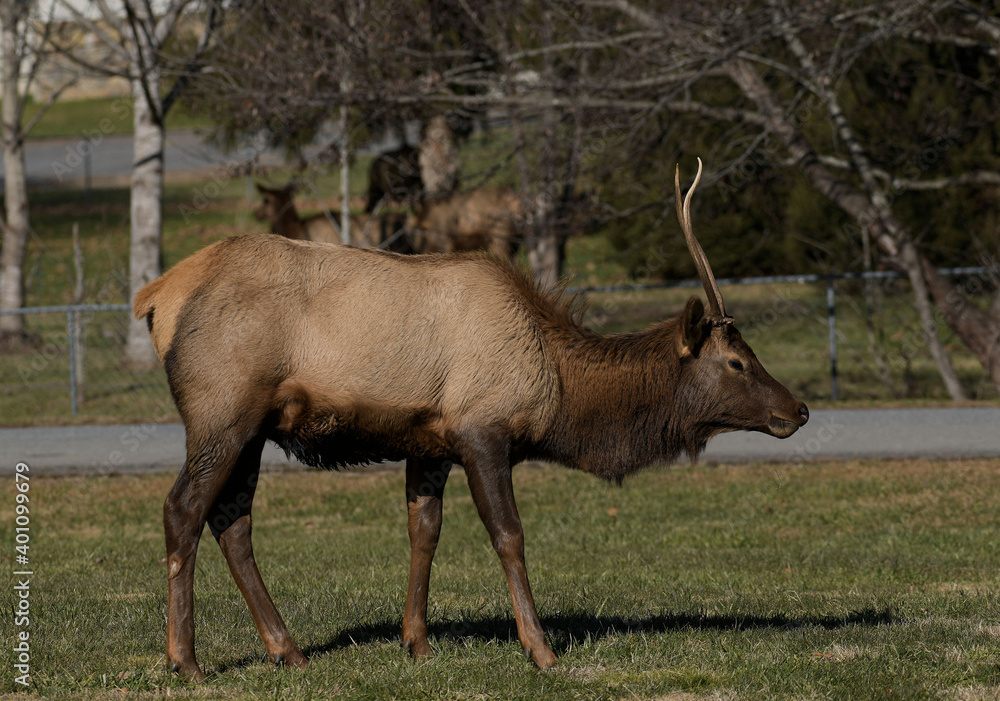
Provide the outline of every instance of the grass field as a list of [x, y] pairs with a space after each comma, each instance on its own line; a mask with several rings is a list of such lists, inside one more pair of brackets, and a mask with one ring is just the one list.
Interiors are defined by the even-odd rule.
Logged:
[[[212, 537], [202, 543], [196, 577], [197, 650], [210, 680], [198, 687], [184, 685], [164, 670], [165, 573], [160, 504], [172, 481], [171, 475], [33, 479], [31, 484], [31, 693], [16, 698], [101, 699], [145, 698], [424, 699], [963, 699], [1000, 698], [1000, 548], [995, 534], [1000, 504], [1000, 473], [990, 461], [871, 461], [799, 465], [689, 466], [653, 469], [616, 488], [563, 468], [523, 466], [515, 470], [528, 562], [540, 615], [561, 663], [541, 673], [522, 657], [503, 578], [460, 471], [453, 474], [446, 491], [444, 528], [431, 582], [430, 620], [436, 657], [413, 663], [398, 645], [408, 560], [402, 475], [397, 472], [283, 472], [262, 475], [255, 512], [255, 548], [264, 578], [311, 667], [301, 672], [275, 668], [263, 661], [263, 646]], [[12, 497], [0, 504], [0, 524], [12, 527]], [[0, 666], [2, 688], [13, 688], [12, 665]]]
[[[129, 134], [133, 132], [131, 97], [109, 97], [81, 100], [61, 100], [52, 105], [39, 120], [28, 136], [32, 139], [79, 137], [84, 134]], [[187, 114], [180, 104], [168, 113], [166, 122], [168, 129], [212, 126], [203, 118]], [[30, 101], [25, 109], [24, 120], [25, 125], [39, 112], [40, 105]]]

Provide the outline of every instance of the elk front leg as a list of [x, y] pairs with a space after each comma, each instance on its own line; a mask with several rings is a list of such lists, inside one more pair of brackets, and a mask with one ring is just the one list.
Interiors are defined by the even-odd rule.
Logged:
[[411, 548], [410, 576], [402, 628], [402, 643], [413, 656], [425, 656], [432, 653], [429, 643], [426, 619], [430, 571], [439, 538], [442, 519], [442, 496], [451, 466], [451, 462], [429, 461], [410, 458], [406, 464], [406, 482], [408, 517], [408, 530]]
[[245, 447], [236, 470], [217, 500], [208, 517], [209, 526], [221, 548], [233, 577], [247, 604], [256, 627], [264, 643], [269, 657], [273, 662], [301, 668], [307, 666], [307, 660], [292, 639], [264, 584], [254, 558], [251, 537], [251, 510], [259, 473], [261, 452], [264, 442], [263, 437], [258, 437]]
[[511, 476], [511, 466], [506, 442], [500, 438], [478, 437], [464, 445], [461, 454], [473, 498], [480, 516], [490, 536], [492, 544], [502, 563], [511, 595], [519, 639], [525, 651], [539, 668], [547, 668], [556, 664], [556, 657], [547, 642], [535, 608], [525, 567], [523, 531], [514, 497]]

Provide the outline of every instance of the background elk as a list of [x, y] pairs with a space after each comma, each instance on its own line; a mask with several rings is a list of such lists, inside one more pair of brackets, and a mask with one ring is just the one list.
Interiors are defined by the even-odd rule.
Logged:
[[[294, 205], [295, 186], [290, 184], [278, 189], [273, 189], [257, 184], [257, 188], [263, 199], [261, 204], [252, 213], [257, 220], [270, 222], [272, 233], [291, 239], [331, 243], [341, 243], [339, 227], [340, 212], [321, 213], [302, 220]], [[399, 232], [406, 224], [405, 214], [389, 213], [384, 215], [351, 215], [351, 244], [360, 247], [382, 247], [402, 253], [410, 252], [408, 239]]]
[[787, 438], [808, 420], [807, 407], [766, 372], [728, 316], [707, 260], [691, 229], [689, 204], [702, 170], [682, 206], [677, 176], [678, 215], [708, 297], [709, 311], [693, 296], [681, 314], [640, 333], [605, 336], [579, 326], [566, 299], [539, 290], [522, 270], [496, 257], [471, 255], [410, 258], [384, 252], [303, 242], [265, 235], [230, 238], [203, 249], [139, 291], [133, 303], [134, 316], [146, 319], [187, 433], [187, 460], [163, 506], [168, 568], [167, 661], [187, 678], [203, 679], [194, 651], [193, 580], [199, 535], [207, 522], [248, 605], [271, 660], [299, 667], [308, 663], [289, 634], [260, 577], [251, 546], [251, 508], [264, 442], [270, 439], [310, 465], [330, 468], [405, 458], [411, 565], [401, 640], [414, 656], [430, 655], [426, 617], [430, 569], [441, 526], [443, 488], [453, 460], [464, 467], [473, 499], [507, 577], [521, 645], [540, 668], [556, 664], [534, 606], [524, 561], [524, 541], [510, 477], [513, 465], [527, 459], [551, 460], [615, 481], [653, 462], [698, 455], [711, 437], [723, 431], [750, 430]]
[[413, 250], [423, 253], [465, 251], [483, 249], [492, 251], [502, 258], [512, 258], [519, 241], [517, 227], [521, 208], [519, 198], [512, 190], [505, 188], [480, 188], [456, 193], [440, 198], [428, 198], [421, 202], [408, 220], [407, 227]]
[[379, 155], [373, 162], [369, 171], [368, 197], [365, 211], [371, 213], [381, 204], [404, 204], [411, 207], [420, 199], [423, 189], [419, 160], [420, 150], [405, 144], [399, 148]]

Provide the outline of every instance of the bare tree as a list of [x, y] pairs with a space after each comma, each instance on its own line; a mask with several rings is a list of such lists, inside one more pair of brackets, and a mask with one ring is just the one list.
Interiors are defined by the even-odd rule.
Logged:
[[[47, 109], [67, 87], [68, 83], [56, 89], [30, 120], [25, 121], [25, 107], [43, 55], [41, 48], [51, 27], [51, 22], [33, 15], [33, 2], [29, 0], [1, 0], [0, 5], [0, 31], [2, 35], [3, 86], [2, 103], [2, 140], [4, 156], [5, 216], [3, 223], [3, 243], [0, 252], [0, 310], [22, 309], [25, 299], [23, 272], [27, 243], [31, 231], [25, 166], [24, 145], [27, 136]], [[23, 315], [0, 315], [0, 337], [5, 345], [19, 345], [26, 340]]]
[[[174, 0], [156, 5], [143, 1], [123, 0], [116, 8], [100, 0], [93, 0], [86, 13], [68, 0], [60, 0], [63, 6], [92, 39], [100, 42], [107, 52], [107, 60], [98, 64], [75, 43], [60, 38], [53, 41], [59, 52], [83, 70], [93, 74], [124, 77], [129, 81], [133, 100], [134, 155], [130, 189], [131, 228], [129, 265], [131, 297], [146, 284], [161, 274], [162, 203], [164, 176], [163, 162], [166, 116], [202, 65], [202, 60], [222, 20], [222, 0]], [[132, 320], [130, 324], [126, 343], [126, 361], [135, 368], [149, 367], [157, 363], [145, 323]], [[185, 42], [179, 34], [184, 20], [184, 32], [193, 37], [193, 44]]]
[[[974, 185], [996, 185], [1000, 180], [995, 171], [970, 169], [945, 178], [923, 180], [907, 177], [906, 161], [875, 163], [871, 147], [860, 134], [849, 110], [844, 108], [840, 93], [847, 88], [850, 70], [864, 52], [900, 42], [934, 42], [961, 46], [996, 59], [996, 21], [963, 2], [927, 3], [878, 3], [845, 11], [838, 2], [813, 3], [807, 13], [780, 0], [770, 0], [760, 10], [715, 8], [716, 13], [690, 16], [652, 13], [625, 0], [595, 0], [592, 4], [615, 10], [628, 24], [656, 32], [675, 57], [670, 72], [650, 66], [646, 75], [630, 84], [658, 82], [665, 94], [660, 103], [674, 114], [695, 114], [714, 122], [735, 124], [755, 134], [754, 146], [767, 139], [777, 144], [769, 159], [795, 166], [817, 190], [849, 216], [858, 232], [869, 231], [881, 251], [883, 263], [902, 271], [910, 281], [923, 337], [952, 399], [963, 399], [964, 392], [939, 337], [935, 309], [980, 360], [1000, 388], [1000, 357], [998, 353], [1000, 318], [990, 317], [942, 279], [917, 245], [915, 233], [901, 221], [894, 205], [902, 192]], [[722, 105], [708, 100], [705, 86], [722, 78], [739, 90], [740, 99]], [[677, 28], [687, 23], [690, 30], [680, 37]], [[986, 86], [995, 102], [997, 85]]]
[[[289, 0], [258, 5], [279, 33], [250, 33], [265, 38], [240, 49], [237, 41], [206, 83], [219, 108], [244, 130], [278, 126], [272, 133], [297, 134], [312, 129], [345, 100], [374, 125], [387, 115], [435, 113], [458, 107], [508, 119], [513, 145], [509, 158], [528, 218], [527, 244], [536, 276], [550, 283], [558, 272], [571, 204], [579, 181], [614, 183], [612, 190], [635, 192], [632, 201], [606, 203], [607, 216], [622, 218], [644, 211], [649, 228], [666, 229], [672, 198], [662, 166], [697, 148], [714, 169], [707, 177], [721, 187], [738, 174], [756, 184], [774, 172], [795, 178], [836, 212], [826, 235], [831, 247], [868, 233], [881, 255], [879, 264], [901, 270], [910, 282], [921, 323], [920, 337], [934, 358], [950, 396], [960, 399], [964, 393], [941, 341], [936, 319], [942, 318], [975, 354], [1000, 388], [1000, 315], [980, 308], [937, 276], [914, 224], [941, 225], [920, 215], [909, 193], [955, 196], [959, 188], [995, 187], [1000, 181], [992, 151], [972, 148], [976, 139], [995, 138], [995, 115], [1000, 106], [996, 67], [1000, 20], [964, 0], [894, 0], [850, 5], [827, 0], [794, 7], [785, 0], [749, 5], [713, 0], [656, 5], [625, 0], [545, 0], [534, 2], [438, 0], [358, 4], [357, 30], [347, 36], [338, 11], [317, 10], [308, 3]], [[913, 107], [892, 103], [898, 132], [886, 138], [879, 101], [925, 100], [956, 92], [963, 109]], [[329, 70], [345, 45], [356, 75], [346, 94]], [[913, 165], [945, 133], [949, 142], [933, 165], [938, 178]], [[277, 57], [261, 72], [238, 71], [268, 41]], [[902, 70], [878, 72], [884, 55], [898, 55]], [[930, 46], [935, 54], [956, 53], [951, 65], [927, 54]], [[858, 104], [864, 90], [876, 94], [869, 104]], [[780, 215], [772, 214], [772, 226], [781, 228]], [[759, 208], [785, 206], [770, 200]], [[754, 190], [771, 198], [765, 185]]]

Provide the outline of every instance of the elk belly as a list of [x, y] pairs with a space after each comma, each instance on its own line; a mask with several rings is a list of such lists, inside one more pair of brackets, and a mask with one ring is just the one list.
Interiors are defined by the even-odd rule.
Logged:
[[386, 461], [399, 461], [411, 456], [420, 457], [451, 458], [451, 450], [440, 429], [440, 417], [430, 409], [418, 407], [392, 407], [375, 405], [353, 397], [331, 397], [312, 391], [301, 382], [285, 381], [276, 392], [276, 407], [274, 427], [266, 436], [306, 465], [329, 469]]

